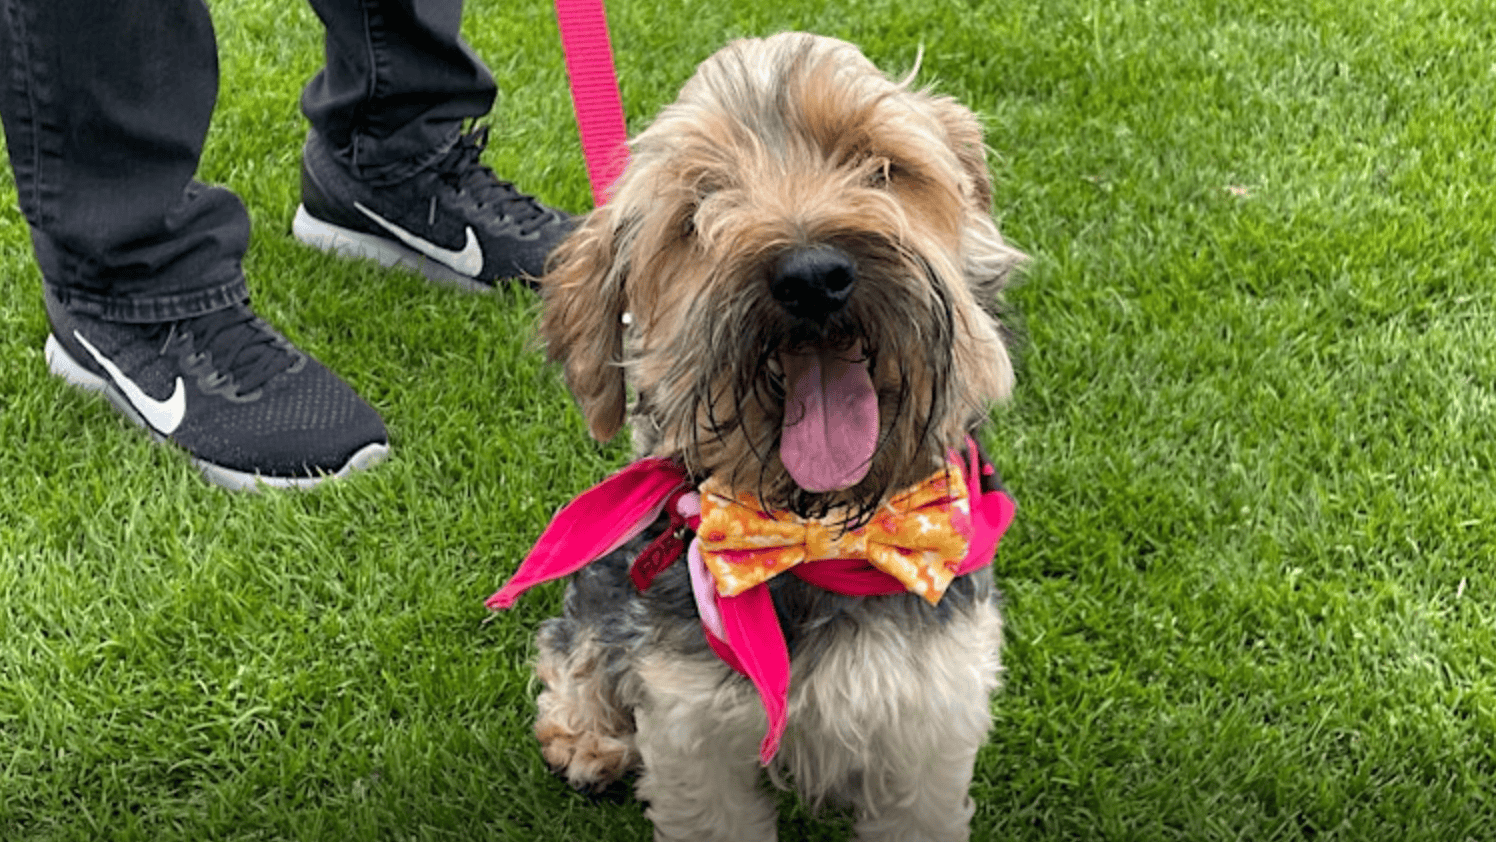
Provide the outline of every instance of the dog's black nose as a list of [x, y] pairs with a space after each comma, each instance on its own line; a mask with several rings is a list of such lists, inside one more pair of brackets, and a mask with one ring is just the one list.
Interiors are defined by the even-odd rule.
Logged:
[[772, 296], [793, 316], [821, 321], [841, 310], [849, 299], [856, 282], [856, 269], [850, 256], [840, 249], [830, 245], [818, 245], [798, 248], [784, 254], [775, 265], [770, 287]]

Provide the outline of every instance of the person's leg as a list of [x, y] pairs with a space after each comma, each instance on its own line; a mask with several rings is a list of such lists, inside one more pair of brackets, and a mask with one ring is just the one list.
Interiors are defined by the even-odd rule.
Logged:
[[303, 157], [303, 201], [292, 227], [300, 240], [325, 250], [416, 267], [430, 277], [472, 288], [487, 288], [500, 279], [540, 275], [549, 252], [573, 226], [571, 216], [548, 207], [495, 176], [480, 160], [487, 130], [461, 135], [462, 122], [484, 116], [497, 93], [492, 76], [460, 36], [462, 0], [311, 0], [326, 29], [326, 66], [303, 90], [302, 107], [311, 125]]
[[380, 460], [388, 452], [388, 437], [379, 415], [342, 382], [251, 312], [241, 262], [250, 235], [247, 213], [232, 192], [193, 181], [217, 92], [216, 47], [207, 8], [200, 2], [101, 4], [79, 0], [0, 0], [0, 111], [19, 197], [44, 280], [44, 300], [52, 331], [45, 344], [50, 369], [74, 385], [104, 393], [122, 413], [152, 433], [183, 446], [210, 480], [233, 489], [266, 484], [304, 487]]
[[301, 98], [302, 110], [334, 156], [362, 180], [398, 181], [411, 175], [454, 144], [463, 121], [487, 115], [497, 94], [493, 77], [461, 37], [462, 0], [310, 0], [325, 29], [325, 67], [306, 85]]
[[72, 308], [106, 319], [143, 322], [196, 315], [223, 307], [247, 295], [240, 263], [249, 239], [249, 216], [232, 192], [193, 181], [217, 92], [218, 72], [213, 32], [206, 8], [196, 3], [160, 3], [147, 10], [136, 4], [100, 4], [82, 0], [4, 0], [0, 8], [0, 60], [4, 69], [0, 106], [22, 211], [30, 225], [37, 258], [47, 285]]

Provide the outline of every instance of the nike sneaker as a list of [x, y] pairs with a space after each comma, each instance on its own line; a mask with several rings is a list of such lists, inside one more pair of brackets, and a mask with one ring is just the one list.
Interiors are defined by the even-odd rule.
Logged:
[[334, 158], [325, 140], [315, 130], [308, 133], [302, 157], [302, 200], [291, 226], [296, 239], [327, 252], [375, 260], [385, 266], [413, 267], [431, 280], [449, 282], [468, 289], [485, 290], [504, 278], [530, 281], [542, 275], [549, 253], [576, 225], [574, 217], [545, 205], [497, 176], [479, 160], [487, 141], [487, 126], [459, 137], [455, 144], [432, 164], [402, 181], [386, 184], [358, 180]]
[[303, 488], [380, 463], [389, 453], [388, 433], [379, 415], [351, 387], [264, 322], [245, 303], [197, 317], [174, 322], [135, 324], [99, 320], [68, 311], [49, 290], [44, 298], [52, 332], [44, 344], [49, 370], [73, 385], [104, 394], [113, 406], [159, 441], [168, 440], [183, 448], [210, 482], [232, 490], [252, 490], [261, 486]]

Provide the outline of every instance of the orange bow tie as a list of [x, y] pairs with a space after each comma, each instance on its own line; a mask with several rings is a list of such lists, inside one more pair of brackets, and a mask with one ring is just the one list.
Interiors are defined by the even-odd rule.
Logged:
[[952, 462], [919, 484], [887, 501], [866, 525], [849, 531], [834, 521], [806, 520], [788, 512], [765, 512], [751, 493], [730, 494], [711, 479], [701, 487], [701, 521], [697, 532], [702, 560], [714, 579], [720, 596], [735, 596], [801, 563], [832, 559], [865, 559], [874, 567], [896, 578], [909, 590], [933, 604], [938, 603], [966, 554], [972, 530], [967, 485], [959, 464]]

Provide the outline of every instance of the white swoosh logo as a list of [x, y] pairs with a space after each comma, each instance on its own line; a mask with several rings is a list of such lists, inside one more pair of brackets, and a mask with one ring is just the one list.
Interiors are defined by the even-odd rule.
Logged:
[[477, 277], [481, 272], [484, 262], [484, 254], [472, 226], [466, 226], [466, 245], [459, 251], [446, 249], [422, 238], [385, 219], [360, 203], [354, 202], [356, 208], [407, 245], [469, 277]]
[[152, 428], [165, 435], [169, 436], [179, 427], [185, 417], [186, 409], [186, 391], [181, 377], [177, 376], [173, 394], [163, 402], [153, 399], [124, 374], [122, 370], [93, 346], [88, 340], [75, 330], [73, 335], [106, 371], [130, 403]]

